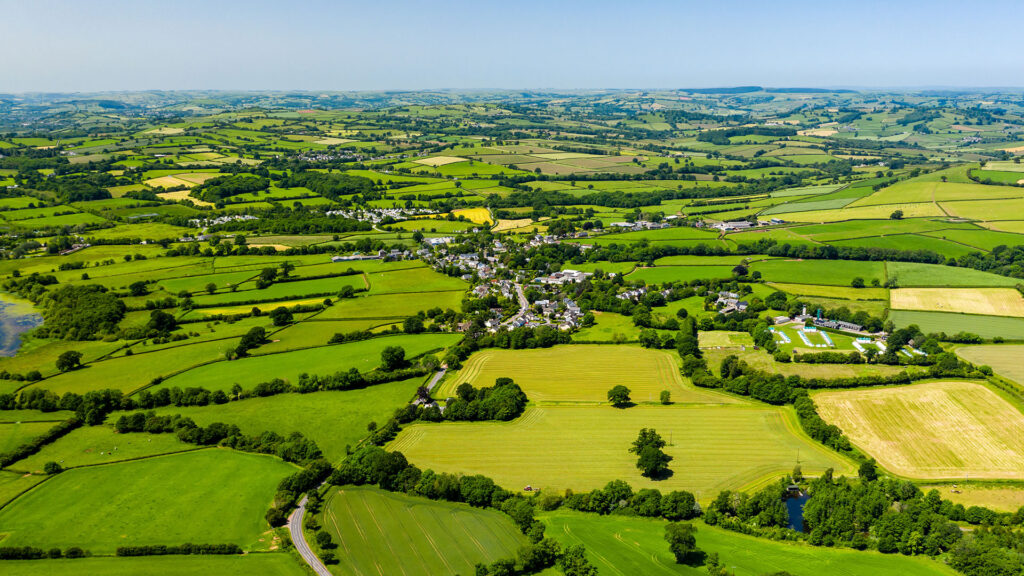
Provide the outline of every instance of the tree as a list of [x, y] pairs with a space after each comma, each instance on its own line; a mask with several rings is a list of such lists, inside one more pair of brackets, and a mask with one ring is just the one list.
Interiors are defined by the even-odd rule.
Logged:
[[147, 330], [154, 331], [165, 334], [174, 330], [177, 326], [176, 318], [171, 314], [162, 310], [153, 310], [150, 315], [150, 318], [146, 326]]
[[668, 390], [663, 390], [660, 394], [660, 402], [665, 405], [671, 404], [671, 392]]
[[608, 391], [607, 398], [616, 407], [620, 408], [628, 406], [630, 403], [630, 396], [631, 390], [625, 386], [621, 385], [617, 385]]
[[596, 567], [591, 564], [587, 559], [585, 555], [585, 551], [582, 545], [567, 547], [558, 562], [558, 566], [565, 576], [597, 576], [598, 572]]
[[669, 470], [668, 465], [673, 458], [665, 453], [660, 449], [653, 446], [647, 446], [643, 448], [638, 457], [637, 468], [641, 470], [643, 475], [651, 479], [661, 477]]
[[424, 325], [422, 319], [418, 316], [411, 316], [406, 318], [403, 324], [403, 329], [405, 333], [414, 334], [422, 333], [424, 330]]
[[645, 446], [653, 446], [659, 449], [664, 447], [666, 443], [662, 437], [654, 429], [642, 428], [639, 433], [637, 440], [634, 441], [628, 452], [639, 455]]
[[295, 265], [289, 261], [284, 261], [280, 267], [281, 271], [280, 275], [283, 279], [289, 277], [291, 272], [295, 270]]
[[742, 265], [736, 265], [732, 270], [732, 274], [735, 276], [745, 276], [748, 274], [748, 270], [746, 266]]
[[49, 475], [53, 475], [61, 473], [64, 470], [60, 464], [51, 461], [44, 464], [43, 470], [45, 474]]
[[903, 214], [902, 210], [895, 210], [895, 211], [891, 213], [890, 218], [891, 219], [895, 220], [899, 220], [903, 218]]
[[146, 282], [142, 281], [136, 281], [129, 285], [129, 291], [131, 296], [135, 297], [144, 296], [149, 293]]
[[865, 284], [864, 279], [860, 277], [854, 277], [851, 282], [851, 286], [854, 288], [864, 288]]
[[381, 351], [381, 369], [387, 371], [393, 371], [405, 367], [407, 362], [405, 357], [406, 353], [403, 347], [396, 346], [390, 346]]
[[877, 469], [874, 459], [862, 463], [859, 468], [858, 475], [861, 479], [868, 481], [875, 481], [878, 477]]
[[320, 530], [322, 531], [317, 532], [315, 538], [318, 545], [321, 549], [330, 549], [334, 547], [333, 541], [329, 533], [326, 531]]
[[696, 528], [691, 524], [679, 522], [674, 522], [666, 525], [665, 534], [665, 538], [669, 543], [670, 550], [676, 558], [676, 562], [680, 564], [687, 563], [690, 556], [699, 551], [696, 545], [696, 537], [695, 539]]
[[217, 285], [215, 283], [211, 282], [207, 283], [205, 287], [206, 291], [210, 294], [214, 294], [215, 293], [217, 289]]
[[269, 316], [275, 326], [283, 326], [291, 323], [293, 319], [293, 313], [284, 307], [279, 307], [270, 312]]
[[81, 366], [82, 355], [80, 352], [71, 350], [72, 351], [67, 351], [61, 354], [56, 361], [56, 366], [60, 372], [66, 372], [77, 368]]

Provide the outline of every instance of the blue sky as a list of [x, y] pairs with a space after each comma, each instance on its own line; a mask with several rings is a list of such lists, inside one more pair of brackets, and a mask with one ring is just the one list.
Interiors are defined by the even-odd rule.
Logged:
[[166, 89], [250, 89], [351, 90], [469, 88], [671, 88], [733, 85], [879, 87], [1024, 86], [1024, 50], [1017, 38], [1024, 15], [1022, 0], [978, 0], [970, 3], [947, 0], [845, 0], [565, 1], [350, 1], [96, 0], [0, 0], [0, 92]]

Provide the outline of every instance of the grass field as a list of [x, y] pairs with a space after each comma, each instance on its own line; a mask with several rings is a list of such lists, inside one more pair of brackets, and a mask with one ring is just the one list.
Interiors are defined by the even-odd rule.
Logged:
[[233, 576], [249, 576], [255, 574], [263, 576], [303, 576], [307, 573], [300, 561], [286, 553], [264, 553], [236, 556], [199, 555], [195, 556], [102, 557], [67, 560], [4, 561], [4, 575], [11, 576], [77, 576], [83, 574], [94, 576], [137, 576], [143, 574], [159, 574], [163, 576], [198, 576], [202, 575]]
[[23, 471], [41, 473], [46, 462], [56, 462], [66, 468], [110, 463], [143, 457], [185, 451], [195, 449], [195, 445], [183, 443], [174, 434], [118, 434], [110, 426], [82, 426], [43, 448], [40, 452], [13, 464], [11, 468]]
[[460, 336], [450, 334], [422, 334], [390, 336], [343, 344], [250, 357], [232, 361], [215, 362], [184, 372], [164, 381], [160, 387], [182, 387], [195, 386], [215, 390], [229, 390], [235, 382], [246, 388], [250, 388], [256, 384], [275, 378], [281, 378], [294, 383], [302, 373], [325, 375], [356, 368], [362, 371], [372, 370], [380, 366], [380, 354], [385, 347], [398, 346], [405, 348], [407, 359], [431, 350], [444, 348], [457, 342]]
[[990, 287], [1013, 286], [1019, 281], [1016, 279], [967, 268], [952, 268], [940, 265], [902, 262], [887, 262], [886, 267], [888, 278], [896, 280], [898, 286], [907, 287], [938, 287], [942, 286], [961, 287]]
[[750, 267], [750, 271], [759, 271], [765, 281], [773, 282], [802, 283], [820, 285], [849, 286], [854, 278], [861, 277], [869, 287], [872, 279], [878, 279], [881, 284], [885, 282], [885, 271], [884, 264], [880, 262], [823, 260], [770, 260], [753, 263]]
[[809, 296], [839, 299], [868, 300], [888, 300], [888, 290], [884, 288], [867, 288], [853, 289], [848, 286], [838, 286], [803, 284], [781, 283], [769, 283], [772, 288], [798, 296]]
[[396, 409], [411, 399], [424, 378], [416, 378], [407, 380], [381, 384], [358, 390], [316, 392], [305, 394], [285, 394], [269, 397], [253, 398], [221, 405], [212, 405], [201, 407], [167, 407], [156, 410], [162, 414], [182, 414], [205, 426], [215, 422], [222, 422], [237, 425], [245, 434], [258, 434], [269, 430], [285, 435], [298, 431], [315, 441], [330, 461], [336, 462], [344, 457], [346, 445], [354, 445], [367, 435], [367, 425], [372, 421], [382, 424]]
[[[738, 576], [759, 576], [784, 571], [795, 575], [866, 576], [953, 576], [957, 573], [940, 562], [924, 557], [914, 557], [811, 546], [805, 544], [773, 541], [705, 525], [697, 521], [696, 545], [707, 553], [718, 553], [728, 570]], [[664, 539], [665, 521], [634, 517], [602, 516], [565, 511], [558, 511], [540, 516], [548, 527], [547, 534], [565, 545], [583, 544], [591, 561], [602, 575], [630, 576], [634, 575], [667, 576], [707, 574], [706, 570], [676, 563]]]
[[648, 284], [662, 284], [670, 282], [687, 282], [699, 279], [730, 279], [733, 275], [732, 270], [735, 266], [721, 265], [704, 265], [700, 266], [662, 266], [647, 268], [639, 268], [627, 275], [627, 279], [632, 281], [641, 280]]
[[1024, 299], [1016, 289], [1008, 288], [901, 288], [890, 291], [890, 305], [892, 309], [958, 313], [997, 316], [1024, 317]]
[[1024, 479], [1024, 417], [1019, 410], [982, 384], [961, 381], [925, 383], [893, 388], [823, 392], [813, 395], [823, 419], [839, 426], [857, 446], [873, 457], [889, 471], [906, 477], [936, 479], [986, 478], [991, 479]]
[[986, 338], [1002, 337], [1007, 339], [1024, 340], [1024, 319], [1012, 317], [963, 314], [947, 312], [933, 312], [892, 310], [889, 315], [889, 319], [898, 327], [905, 327], [912, 324], [918, 325], [924, 333], [938, 333], [955, 334], [959, 332], [966, 332], [976, 334]]
[[729, 355], [734, 355], [753, 367], [771, 373], [778, 373], [786, 376], [797, 375], [807, 378], [847, 378], [868, 375], [892, 375], [903, 371], [906, 367], [890, 366], [875, 364], [832, 364], [784, 363], [776, 362], [772, 356], [762, 350], [714, 349], [704, 350], [704, 356], [709, 367], [717, 373], [723, 359]]
[[543, 349], [525, 350], [488, 349], [474, 354], [457, 374], [447, 379], [437, 392], [437, 397], [454, 396], [455, 388], [466, 381], [477, 387], [493, 385], [497, 377], [511, 377], [522, 388], [531, 401], [558, 402], [607, 402], [607, 391], [619, 383], [631, 389], [633, 402], [658, 402], [661, 390], [670, 390], [674, 402], [718, 403], [734, 401], [731, 397], [698, 389], [682, 381], [676, 361], [669, 353], [632, 346], [590, 345], [571, 345]]
[[[421, 468], [492, 476], [501, 486], [515, 490], [527, 485], [544, 488], [584, 490], [601, 487], [612, 479], [624, 479], [636, 488], [685, 489], [696, 493], [704, 502], [714, 497], [721, 489], [736, 488], [790, 472], [798, 456], [805, 473], [816, 474], [831, 466], [839, 473], [851, 471], [851, 464], [832, 452], [804, 437], [790, 409], [748, 405], [709, 406], [705, 405], [639, 406], [620, 410], [609, 406], [562, 405], [529, 407], [522, 417], [510, 423], [471, 423], [415, 424], [407, 427], [388, 448], [402, 452]], [[627, 449], [641, 427], [653, 427], [671, 442], [665, 451], [676, 458], [672, 465], [675, 475], [656, 482], [642, 477]]]
[[4, 544], [10, 546], [66, 547], [79, 546], [97, 553], [112, 553], [118, 545], [178, 544], [189, 542], [214, 543], [235, 543], [246, 548], [260, 548], [258, 540], [269, 528], [263, 517], [272, 500], [278, 482], [298, 468], [269, 456], [239, 453], [224, 449], [210, 449], [180, 454], [66, 471], [22, 496], [0, 511], [0, 525], [5, 533]]
[[977, 346], [962, 346], [955, 349], [956, 354], [964, 359], [977, 365], [989, 365], [996, 374], [1024, 386], [1024, 345], [979, 345]]
[[15, 498], [24, 491], [41, 482], [46, 478], [45, 476], [29, 475], [18, 472], [14, 472], [7, 470], [2, 470], [0, 473], [0, 506], [4, 505]]
[[0, 453], [6, 453], [12, 451], [22, 445], [27, 443], [33, 439], [44, 434], [57, 424], [53, 422], [5, 422], [0, 424]]
[[500, 558], [511, 557], [527, 541], [508, 516], [494, 510], [473, 508], [467, 505], [438, 502], [367, 487], [344, 486], [340, 488], [332, 487], [319, 519], [321, 524], [333, 537], [338, 546], [336, 553], [342, 562], [331, 568], [333, 574], [344, 576], [375, 574], [402, 574], [406, 576], [449, 574], [472, 574], [476, 563], [490, 563]]

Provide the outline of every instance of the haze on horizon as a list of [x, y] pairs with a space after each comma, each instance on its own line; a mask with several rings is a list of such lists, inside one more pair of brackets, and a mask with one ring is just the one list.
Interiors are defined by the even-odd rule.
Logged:
[[528, 0], [516, 2], [441, 0], [430, 2], [404, 0], [376, 3], [316, 0], [297, 2], [183, 0], [170, 3], [106, 0], [92, 2], [0, 0], [0, 14], [6, 23], [0, 41], [0, 93], [152, 90], [293, 90], [678, 88], [743, 85], [830, 87], [1024, 87], [1024, 68], [1019, 53], [1006, 47], [1024, 13], [1024, 3], [1007, 0], [981, 0], [966, 7], [952, 0], [837, 1], [781, 0], [771, 3], [736, 0], [704, 2], [574, 0], [551, 2]]

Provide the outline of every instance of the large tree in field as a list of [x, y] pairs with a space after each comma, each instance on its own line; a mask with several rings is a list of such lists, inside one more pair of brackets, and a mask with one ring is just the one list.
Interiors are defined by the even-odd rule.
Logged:
[[405, 352], [404, 348], [397, 346], [391, 346], [384, 349], [381, 354], [382, 363], [381, 368], [386, 371], [393, 371], [405, 367], [406, 363]]
[[56, 366], [60, 372], [65, 372], [69, 371], [81, 366], [82, 353], [75, 351], [66, 351], [60, 355], [56, 361]]
[[642, 428], [635, 442], [628, 451], [638, 456], [637, 468], [641, 470], [644, 476], [655, 479], [665, 476], [669, 469], [668, 464], [674, 459], [662, 450], [666, 444], [663, 438], [653, 429]]
[[669, 547], [676, 559], [676, 563], [687, 563], [688, 557], [695, 553], [699, 550], [696, 545], [696, 539], [694, 535], [697, 529], [690, 524], [679, 522], [674, 522], [666, 525], [665, 539], [669, 542]]
[[622, 385], [617, 385], [608, 391], [607, 398], [616, 407], [624, 407], [630, 404], [630, 389]]

